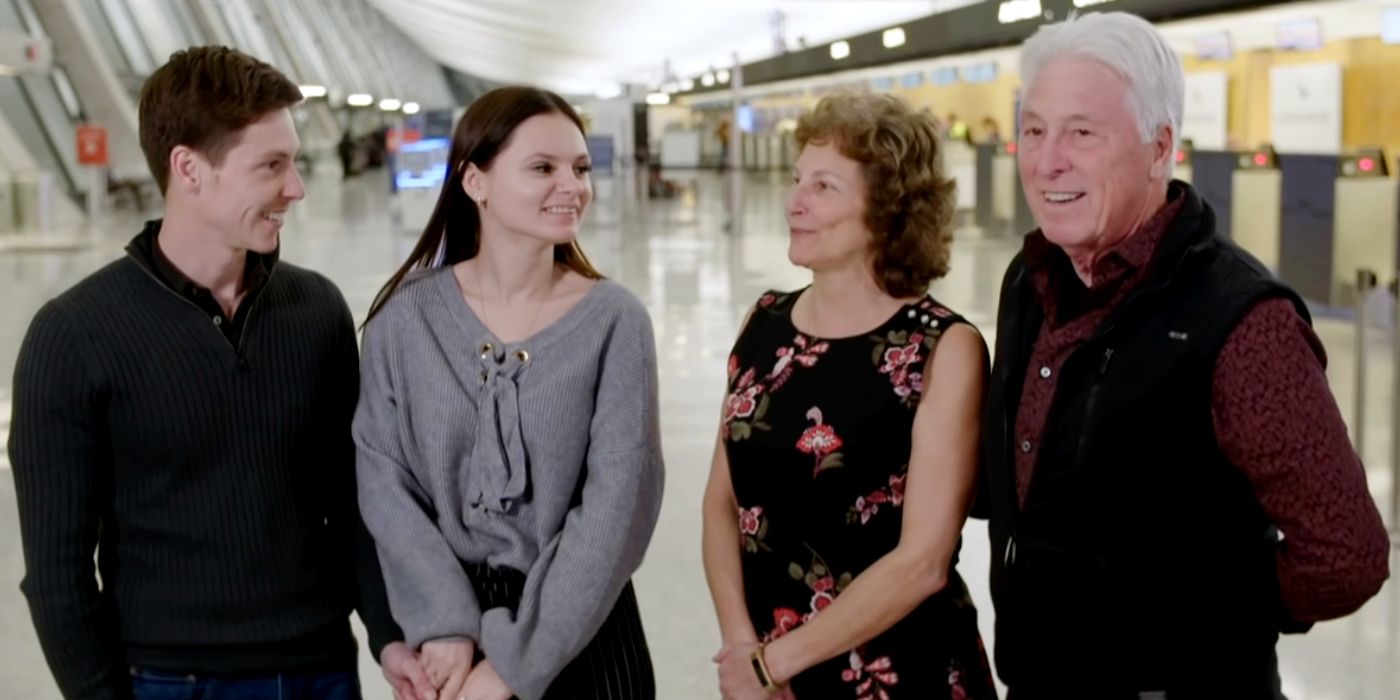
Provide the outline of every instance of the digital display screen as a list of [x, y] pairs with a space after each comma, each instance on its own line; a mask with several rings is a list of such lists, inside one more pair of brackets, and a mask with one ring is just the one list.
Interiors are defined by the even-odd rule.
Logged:
[[997, 64], [993, 62], [987, 62], [963, 66], [960, 71], [961, 81], [972, 84], [992, 82], [996, 80], [997, 74]]
[[1195, 45], [1197, 57], [1208, 60], [1229, 60], [1233, 54], [1230, 36], [1226, 30], [1195, 36]]
[[737, 108], [736, 113], [737, 127], [744, 133], [753, 133], [755, 126], [754, 112], [752, 106], [744, 104]]
[[440, 138], [433, 138], [402, 144], [395, 159], [396, 172], [395, 178], [398, 189], [432, 188], [439, 187], [445, 179], [451, 144], [450, 139]]
[[1381, 35], [1383, 42], [1389, 44], [1400, 44], [1400, 7], [1390, 8], [1385, 10], [1382, 16]]
[[1320, 49], [1323, 43], [1320, 26], [1316, 18], [1308, 18], [1284, 21], [1278, 24], [1276, 28], [1277, 43], [1279, 48], [1285, 50], [1293, 50], [1308, 51]]
[[958, 79], [958, 70], [954, 67], [944, 67], [946, 68], [935, 69], [930, 75], [932, 84], [939, 86], [951, 85], [957, 83]]

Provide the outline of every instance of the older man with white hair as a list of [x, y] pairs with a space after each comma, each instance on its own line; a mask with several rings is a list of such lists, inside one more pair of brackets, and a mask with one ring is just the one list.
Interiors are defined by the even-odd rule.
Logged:
[[1001, 294], [995, 364], [987, 402], [984, 487], [993, 544], [992, 591], [996, 611], [995, 662], [1012, 698], [1281, 698], [1275, 646], [1279, 632], [1305, 630], [1311, 622], [1350, 614], [1377, 592], [1388, 575], [1389, 541], [1325, 377], [1325, 355], [1302, 301], [1254, 258], [1215, 232], [1215, 213], [1189, 185], [1170, 178], [1183, 113], [1183, 73], [1178, 57], [1151, 24], [1130, 14], [1105, 12], [1043, 27], [1023, 46], [1019, 165], [1023, 188], [1038, 225], [1006, 273]]

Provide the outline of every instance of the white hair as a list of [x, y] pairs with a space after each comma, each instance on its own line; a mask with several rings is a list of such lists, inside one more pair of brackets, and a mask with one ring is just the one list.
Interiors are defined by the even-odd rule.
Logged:
[[1022, 47], [1020, 55], [1020, 70], [1023, 91], [1029, 89], [1040, 70], [1054, 59], [1065, 56], [1077, 56], [1095, 60], [1109, 67], [1128, 81], [1128, 106], [1136, 116], [1143, 143], [1151, 143], [1161, 126], [1171, 126], [1174, 139], [1173, 148], [1179, 146], [1184, 108], [1185, 79], [1180, 59], [1162, 34], [1146, 20], [1126, 12], [1106, 12], [1072, 16], [1066, 21], [1042, 26]]

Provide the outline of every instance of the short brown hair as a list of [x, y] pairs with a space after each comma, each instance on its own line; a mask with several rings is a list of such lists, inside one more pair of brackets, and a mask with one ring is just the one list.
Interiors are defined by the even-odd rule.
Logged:
[[268, 112], [298, 103], [302, 98], [299, 87], [274, 67], [234, 49], [218, 45], [186, 49], [175, 53], [144, 82], [139, 99], [139, 140], [149, 167], [162, 192], [168, 187], [170, 154], [176, 146], [184, 145], [202, 153], [217, 165], [236, 142], [236, 133]]
[[875, 275], [885, 292], [898, 298], [924, 294], [930, 283], [948, 272], [955, 200], [955, 183], [944, 175], [937, 122], [927, 109], [916, 110], [901, 98], [886, 94], [838, 94], [823, 98], [816, 107], [800, 116], [795, 134], [799, 149], [811, 144], [832, 145], [843, 155], [862, 164], [868, 188], [866, 223], [872, 233]]

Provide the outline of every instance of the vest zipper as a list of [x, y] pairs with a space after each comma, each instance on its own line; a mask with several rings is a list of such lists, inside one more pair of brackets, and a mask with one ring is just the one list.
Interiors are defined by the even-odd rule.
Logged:
[[1082, 429], [1079, 438], [1076, 459], [1077, 467], [1082, 467], [1085, 461], [1088, 449], [1092, 444], [1092, 430], [1089, 429], [1094, 415], [1103, 378], [1106, 374], [1114, 353], [1114, 349], [1110, 347], [1105, 349], [1086, 402]]

